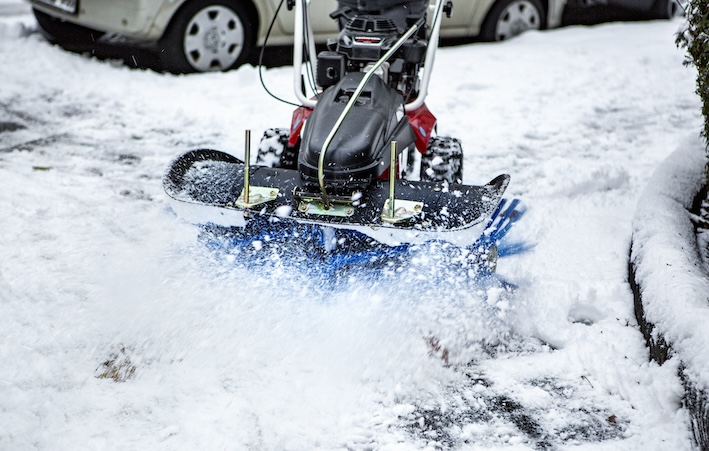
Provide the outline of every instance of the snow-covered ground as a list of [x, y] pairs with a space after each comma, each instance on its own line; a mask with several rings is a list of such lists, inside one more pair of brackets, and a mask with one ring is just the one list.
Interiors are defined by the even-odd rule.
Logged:
[[[657, 164], [700, 129], [699, 101], [694, 92], [695, 70], [684, 67], [673, 37], [682, 20], [574, 27], [526, 35], [504, 44], [474, 44], [439, 51], [428, 104], [439, 120], [439, 133], [461, 137], [466, 154], [466, 183], [482, 183], [505, 171], [513, 176], [509, 193], [522, 199], [529, 210], [511, 237], [536, 245], [530, 252], [501, 260], [497, 270], [520, 288], [513, 293], [481, 292], [463, 276], [445, 267], [436, 268], [442, 278], [455, 278], [438, 285], [414, 279], [405, 271], [385, 282], [352, 280], [347, 291], [337, 290], [322, 279], [276, 268], [250, 270], [203, 245], [196, 227], [183, 223], [171, 213], [160, 183], [164, 168], [175, 155], [194, 147], [212, 147], [242, 155], [244, 128], [253, 129], [255, 141], [265, 127], [289, 125], [291, 108], [269, 98], [259, 86], [256, 69], [247, 66], [231, 73], [176, 76], [145, 71], [62, 51], [48, 44], [37, 32], [29, 12], [0, 18], [0, 263], [0, 449], [398, 449], [447, 448], [476, 449], [683, 450], [691, 447], [687, 412], [681, 406], [682, 388], [674, 361], [660, 367], [650, 362], [634, 317], [632, 294], [625, 279], [634, 208]], [[129, 359], [135, 372], [125, 383], [97, 377], [113, 359]], [[264, 74], [270, 89], [290, 99], [291, 72], [279, 67]], [[435, 335], [450, 351], [450, 366], [430, 354], [425, 337]]]

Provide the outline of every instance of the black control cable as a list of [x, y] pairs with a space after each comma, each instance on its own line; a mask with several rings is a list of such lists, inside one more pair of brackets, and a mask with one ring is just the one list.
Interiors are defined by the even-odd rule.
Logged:
[[263, 46], [261, 47], [259, 56], [258, 67], [259, 79], [262, 86], [267, 93], [276, 100], [286, 104], [291, 105], [297, 107], [302, 106], [298, 104], [281, 98], [271, 92], [266, 85], [264, 81], [262, 71], [264, 54], [267, 43], [278, 15], [285, 1], [286, 0], [281, 0], [278, 6], [275, 11], [272, 19], [269, 26], [265, 37]]

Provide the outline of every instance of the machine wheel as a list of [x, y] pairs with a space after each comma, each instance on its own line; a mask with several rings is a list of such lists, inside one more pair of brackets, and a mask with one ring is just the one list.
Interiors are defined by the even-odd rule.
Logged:
[[165, 69], [177, 73], [217, 71], [226, 71], [237, 67], [244, 62], [254, 44], [254, 25], [242, 3], [225, 0], [196, 0], [187, 3], [175, 16], [160, 41], [162, 63]]
[[461, 143], [458, 139], [450, 137], [432, 137], [429, 141], [426, 154], [422, 155], [421, 159], [420, 180], [425, 181], [435, 181], [453, 183], [462, 183], [463, 177], [463, 155]]
[[677, 16], [681, 15], [683, 12], [683, 10], [679, 3], [675, 0], [657, 0], [653, 6], [652, 12], [653, 16], [659, 19], [670, 19]]
[[486, 41], [500, 41], [511, 38], [531, 29], [537, 30], [545, 28], [545, 17], [544, 8], [539, 0], [499, 0], [494, 5], [489, 12], [482, 26], [480, 37]]
[[33, 11], [41, 32], [50, 40], [59, 44], [90, 45], [94, 44], [104, 33], [69, 22], [64, 21], [38, 10], [33, 8]]
[[284, 149], [287, 147], [289, 135], [289, 130], [284, 128], [267, 128], [264, 133], [259, 144], [258, 149], [256, 164], [273, 168], [281, 167], [281, 159]]

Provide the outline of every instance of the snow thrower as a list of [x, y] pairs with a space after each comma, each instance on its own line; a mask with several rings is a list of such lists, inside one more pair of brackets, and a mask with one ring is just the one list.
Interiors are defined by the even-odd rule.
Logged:
[[[305, 241], [321, 256], [338, 265], [364, 263], [404, 255], [413, 247], [429, 243], [447, 243], [461, 250], [479, 267], [494, 271], [498, 253], [497, 244], [522, 213], [517, 200], [506, 204], [502, 197], [511, 177], [503, 173], [481, 187], [462, 184], [463, 154], [459, 139], [436, 136], [436, 119], [424, 104], [438, 43], [441, 17], [452, 12], [452, 2], [439, 0], [431, 7], [428, 0], [341, 0], [331, 17], [340, 24], [339, 38], [328, 41], [327, 49], [316, 54], [310, 22], [309, 0], [295, 0], [294, 87], [300, 105], [293, 114], [291, 128], [266, 129], [258, 149], [255, 166], [251, 164], [250, 131], [246, 131], [245, 162], [222, 151], [203, 149], [187, 152], [171, 162], [163, 181], [173, 209], [183, 218], [196, 223], [227, 228], [235, 246], [260, 249], [263, 243]], [[309, 93], [304, 80], [311, 81]]]

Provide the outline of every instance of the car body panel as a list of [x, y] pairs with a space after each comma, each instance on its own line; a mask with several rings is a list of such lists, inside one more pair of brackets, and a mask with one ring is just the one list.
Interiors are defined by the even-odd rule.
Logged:
[[[336, 21], [330, 18], [328, 15], [337, 9], [338, 5], [336, 0], [318, 0], [311, 2], [310, 9], [309, 7], [313, 30], [320, 34], [336, 34], [338, 30]], [[290, 35], [294, 33], [294, 27], [295, 15], [294, 11], [289, 11], [284, 7], [279, 14], [278, 19], [279, 24], [283, 33]], [[277, 4], [280, 0], [268, 0]]]
[[479, 33], [482, 21], [481, 16], [484, 17], [495, 2], [494, 0], [469, 1], [470, 0], [455, 0], [453, 3], [453, 11], [451, 17], [444, 17], [441, 26], [441, 34], [445, 37], [460, 37], [467, 36], [472, 32], [474, 36]]
[[[188, 0], [84, 0], [80, 2], [78, 13], [74, 15], [61, 11], [38, 0], [27, 0], [32, 7], [62, 20], [100, 31], [114, 33], [141, 40], [151, 41], [158, 40], [164, 33], [175, 14]], [[318, 4], [311, 7], [316, 40], [323, 42], [337, 33], [337, 24], [328, 15], [337, 8], [337, 0], [317, 0]], [[273, 44], [285, 44], [292, 43], [294, 12], [282, 7], [269, 40]], [[263, 0], [256, 2], [259, 19], [258, 44], [262, 46], [269, 25], [280, 0]]]

